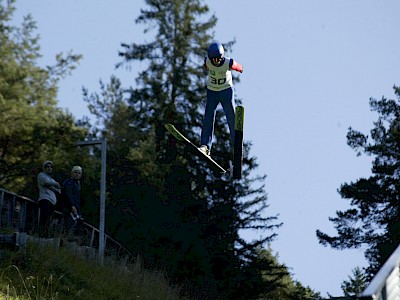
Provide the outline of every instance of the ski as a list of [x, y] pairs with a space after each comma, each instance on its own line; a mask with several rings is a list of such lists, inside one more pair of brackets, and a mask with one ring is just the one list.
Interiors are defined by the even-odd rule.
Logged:
[[242, 175], [243, 155], [243, 139], [244, 117], [244, 107], [242, 106], [237, 106], [235, 109], [235, 126], [234, 151], [233, 170], [232, 175], [234, 179], [241, 179]]
[[190, 150], [196, 154], [199, 157], [205, 160], [209, 165], [212, 169], [218, 173], [225, 173], [226, 171], [224, 168], [219, 165], [216, 161], [211, 158], [211, 156], [207, 155], [200, 150], [199, 151], [198, 147], [194, 144], [187, 138], [178, 130], [176, 129], [174, 125], [168, 123], [164, 125], [168, 132], [169, 132], [179, 141], [183, 143], [188, 146]]

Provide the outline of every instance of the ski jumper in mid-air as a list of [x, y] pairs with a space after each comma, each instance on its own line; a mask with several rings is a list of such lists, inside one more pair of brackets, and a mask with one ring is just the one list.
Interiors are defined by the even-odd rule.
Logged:
[[216, 110], [219, 103], [221, 103], [223, 109], [228, 123], [232, 145], [234, 145], [234, 124], [235, 120], [234, 99], [234, 90], [231, 69], [243, 73], [243, 66], [229, 57], [224, 57], [224, 47], [219, 43], [212, 43], [208, 49], [208, 55], [204, 61], [204, 67], [208, 70], [207, 93], [207, 99], [201, 135], [201, 145], [198, 149], [207, 155], [210, 155], [214, 126]]

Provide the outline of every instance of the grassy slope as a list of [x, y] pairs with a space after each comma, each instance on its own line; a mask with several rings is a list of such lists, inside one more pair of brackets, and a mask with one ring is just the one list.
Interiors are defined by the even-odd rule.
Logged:
[[60, 299], [89, 300], [94, 299], [98, 300], [141, 299], [184, 299], [179, 294], [179, 289], [170, 287], [164, 275], [160, 272], [150, 272], [142, 269], [139, 262], [124, 266], [116, 260], [106, 259], [103, 266], [94, 261], [90, 261], [75, 255], [63, 248], [57, 250], [50, 247], [41, 247], [32, 244], [28, 244], [24, 253], [20, 253], [13, 251], [4, 251], [0, 260], [0, 299]]

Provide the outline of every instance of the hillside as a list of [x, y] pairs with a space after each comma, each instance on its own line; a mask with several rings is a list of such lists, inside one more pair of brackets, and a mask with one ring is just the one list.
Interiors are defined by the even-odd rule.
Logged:
[[182, 290], [170, 286], [164, 274], [160, 272], [143, 270], [139, 259], [131, 263], [124, 263], [117, 259], [106, 259], [102, 267], [97, 261], [91, 261], [72, 253], [64, 247], [56, 248], [47, 246], [42, 247], [30, 242], [22, 253], [11, 249], [2, 250], [0, 264], [0, 299], [56, 299], [60, 300], [65, 299], [85, 300], [94, 299], [100, 300], [139, 299], [188, 299], [179, 295]]

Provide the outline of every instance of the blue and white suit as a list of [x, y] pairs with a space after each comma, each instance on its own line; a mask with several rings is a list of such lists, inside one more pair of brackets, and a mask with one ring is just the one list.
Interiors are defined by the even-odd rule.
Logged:
[[235, 119], [234, 100], [234, 92], [231, 69], [241, 72], [243, 71], [243, 67], [232, 59], [227, 57], [224, 58], [218, 66], [213, 65], [210, 59], [206, 56], [204, 66], [208, 69], [207, 94], [207, 99], [201, 135], [201, 145], [207, 145], [208, 149], [211, 149], [216, 110], [219, 103], [221, 104], [225, 114], [230, 132], [230, 134], [232, 145], [234, 145], [234, 123]]

